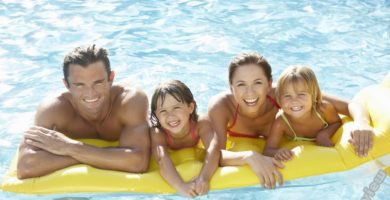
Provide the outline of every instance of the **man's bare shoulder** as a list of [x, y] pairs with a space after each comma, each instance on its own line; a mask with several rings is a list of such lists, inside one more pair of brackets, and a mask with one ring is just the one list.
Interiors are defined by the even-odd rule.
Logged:
[[74, 116], [74, 109], [71, 103], [71, 97], [69, 92], [65, 92], [55, 95], [48, 96], [43, 99], [37, 109], [36, 116], [36, 120], [39, 126], [41, 124], [46, 124], [45, 121], [50, 121], [54, 124], [58, 124], [73, 118]]
[[125, 107], [137, 105], [138, 106], [145, 105], [145, 103], [147, 107], [148, 101], [147, 96], [145, 92], [138, 88], [120, 85], [114, 85], [112, 89], [115, 96], [117, 96], [119, 101], [120, 101], [121, 107]]
[[112, 89], [117, 107], [120, 111], [122, 117], [126, 118], [126, 121], [131, 119], [130, 118], [136, 119], [135, 118], [141, 119], [146, 118], [147, 114], [148, 106], [148, 100], [147, 96], [145, 92], [138, 88], [132, 87], [126, 87], [119, 85], [115, 85]]

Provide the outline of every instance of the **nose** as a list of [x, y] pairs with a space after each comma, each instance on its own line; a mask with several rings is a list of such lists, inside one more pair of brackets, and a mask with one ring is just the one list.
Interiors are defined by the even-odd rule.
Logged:
[[247, 86], [246, 91], [247, 94], [251, 94], [254, 93], [254, 89], [253, 86]]
[[85, 87], [84, 94], [85, 96], [90, 97], [95, 97], [97, 95], [97, 91], [93, 88], [95, 87]]

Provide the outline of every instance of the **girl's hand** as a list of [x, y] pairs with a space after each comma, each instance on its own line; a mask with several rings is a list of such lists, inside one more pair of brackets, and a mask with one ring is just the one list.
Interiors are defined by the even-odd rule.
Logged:
[[176, 189], [178, 193], [182, 194], [183, 196], [190, 197], [192, 198], [197, 196], [197, 194], [195, 190], [195, 183], [193, 182], [190, 182], [186, 183], [182, 183], [178, 185]]
[[276, 183], [275, 176], [278, 181], [280, 186], [284, 183], [283, 182], [282, 176], [275, 166], [279, 167], [280, 168], [284, 168], [283, 164], [279, 161], [271, 157], [265, 156], [260, 154], [256, 152], [252, 152], [251, 157], [250, 155], [247, 159], [248, 166], [249, 165], [259, 179], [262, 186], [266, 188], [275, 188]]
[[194, 180], [195, 186], [195, 190], [198, 195], [203, 195], [207, 193], [208, 193], [209, 189], [209, 180], [206, 180], [206, 179], [202, 177], [204, 176], [200, 176], [198, 177]]
[[277, 160], [284, 161], [286, 161], [291, 160], [294, 154], [291, 150], [284, 148], [280, 148], [276, 153], [274, 156]]
[[329, 147], [333, 147], [334, 145], [332, 141], [330, 140], [329, 136], [326, 132], [322, 132], [321, 134], [321, 132], [317, 135], [316, 139], [316, 143], [321, 146]]

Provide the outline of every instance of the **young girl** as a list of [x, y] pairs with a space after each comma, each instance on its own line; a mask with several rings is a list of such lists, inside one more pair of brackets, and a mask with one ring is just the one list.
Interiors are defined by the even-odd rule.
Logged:
[[[161, 84], [156, 88], [152, 97], [151, 108], [151, 121], [153, 126], [151, 129], [152, 147], [152, 151], [160, 167], [160, 173], [167, 182], [174, 187], [177, 191], [186, 196], [193, 197], [207, 193], [209, 189], [209, 181], [218, 166], [220, 154], [217, 142], [216, 134], [207, 118], [202, 116], [198, 120], [197, 106], [192, 94], [188, 87], [183, 83], [177, 80], [174, 80]], [[194, 147], [198, 142], [200, 138], [206, 150], [205, 160], [199, 176], [188, 182], [184, 182], [178, 173], [169, 157], [167, 149], [178, 149], [190, 147]]]
[[335, 146], [330, 139], [341, 125], [341, 120], [333, 105], [329, 102], [322, 100], [321, 92], [314, 72], [309, 67], [299, 66], [293, 66], [285, 70], [281, 75], [278, 81], [275, 93], [276, 99], [282, 110], [278, 114], [272, 126], [270, 134], [265, 146], [264, 155], [273, 156], [279, 160], [285, 161], [291, 159], [294, 153], [290, 150], [285, 148], [279, 148], [279, 144], [283, 134], [294, 141], [314, 141], [321, 146]]

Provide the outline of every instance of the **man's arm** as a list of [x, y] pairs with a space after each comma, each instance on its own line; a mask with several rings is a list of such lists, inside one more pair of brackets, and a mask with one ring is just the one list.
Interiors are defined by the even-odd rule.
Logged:
[[26, 142], [30, 145], [34, 146], [56, 155], [70, 157], [79, 162], [98, 168], [131, 172], [143, 172], [147, 170], [149, 161], [150, 141], [147, 120], [147, 110], [148, 104], [146, 95], [141, 92], [135, 92], [135, 94], [131, 94], [131, 97], [126, 97], [123, 108], [119, 109], [121, 110], [120, 117], [124, 125], [119, 141], [119, 147], [105, 148], [94, 147], [69, 138], [59, 132], [40, 127], [35, 127], [34, 132], [26, 133]]
[[[80, 163], [71, 157], [67, 156], [56, 155], [54, 154], [28, 144], [26, 138], [23, 138], [19, 147], [18, 159], [17, 166], [17, 177], [21, 179], [36, 177], [42, 176], [63, 168]], [[35, 116], [35, 120], [34, 125], [44, 127], [48, 129], [53, 129], [56, 121], [60, 120], [60, 124], [62, 119], [57, 117], [56, 113], [56, 109], [58, 106], [62, 106], [58, 98], [55, 99], [51, 99], [44, 101], [40, 104], [38, 108]], [[33, 127], [28, 130], [24, 133], [26, 134], [34, 129]]]

